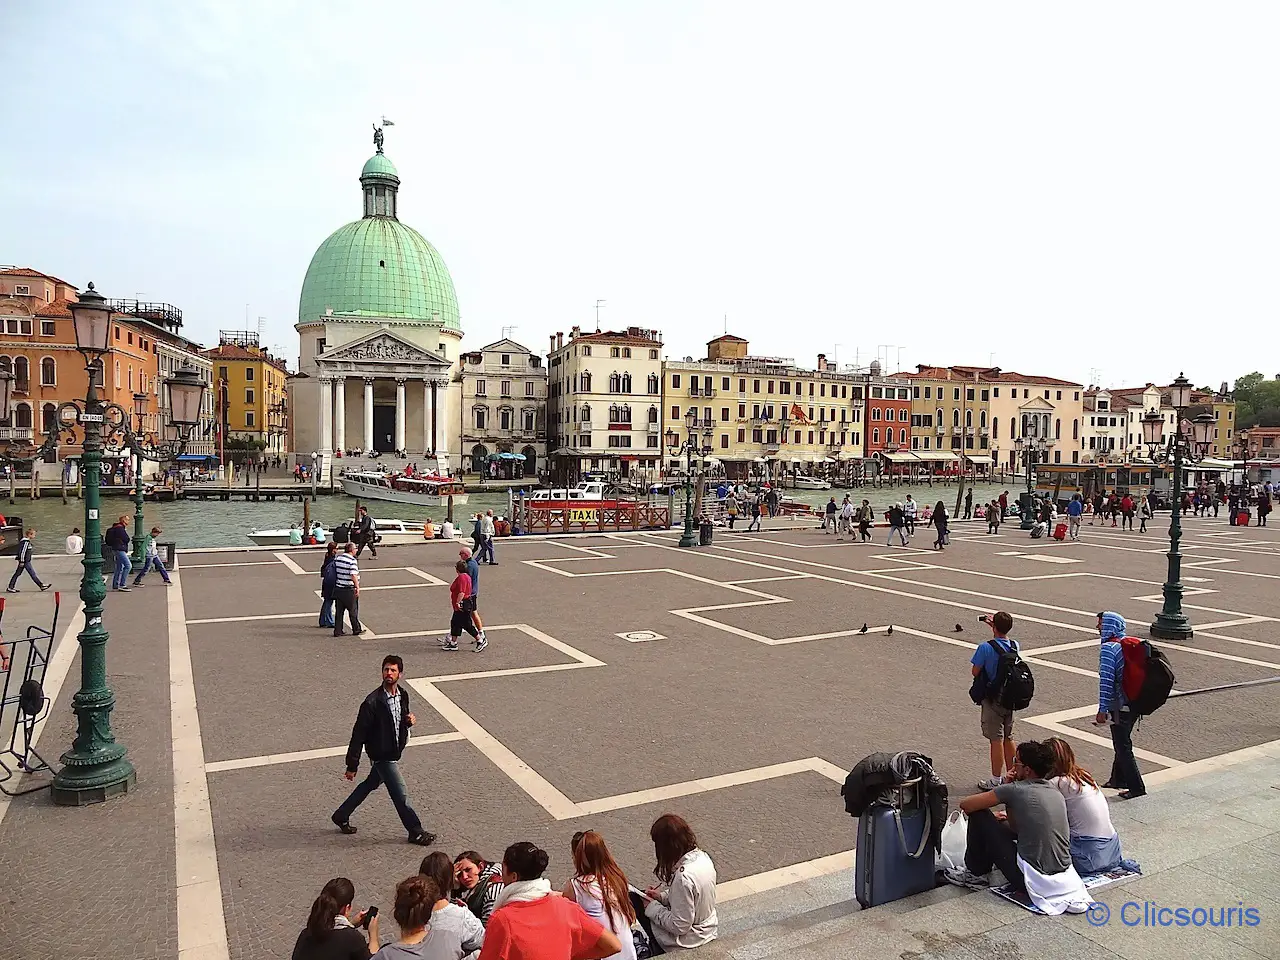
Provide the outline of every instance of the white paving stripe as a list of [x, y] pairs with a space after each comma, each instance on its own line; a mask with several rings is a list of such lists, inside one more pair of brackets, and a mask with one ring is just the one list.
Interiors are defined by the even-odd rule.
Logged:
[[286, 619], [307, 618], [314, 617], [318, 619], [318, 611], [300, 613], [269, 614], [228, 617], [193, 619], [186, 621], [189, 625], [273, 620]]
[[171, 723], [175, 829], [175, 864], [179, 960], [228, 960], [229, 950], [216, 849], [182, 590], [181, 570], [172, 572], [173, 587], [166, 592], [171, 704]]
[[[345, 756], [348, 746], [340, 746], [277, 754], [210, 762], [205, 764], [206, 773], [231, 771], [331, 757]], [[454, 731], [443, 733], [413, 737], [406, 742], [406, 748], [466, 740], [463, 734]]]
[[274, 555], [280, 563], [290, 570], [296, 575], [306, 575], [310, 572], [303, 568], [285, 553], [275, 553]]

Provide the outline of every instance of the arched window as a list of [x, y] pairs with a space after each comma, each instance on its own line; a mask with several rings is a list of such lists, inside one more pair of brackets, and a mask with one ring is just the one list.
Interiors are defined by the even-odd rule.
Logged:
[[616, 371], [609, 376], [609, 393], [617, 393], [621, 392], [621, 376]]
[[899, 443], [905, 445], [907, 440], [906, 433], [906, 428], [899, 429]]
[[659, 391], [659, 379], [657, 374], [650, 374], [648, 377], [648, 393], [651, 395], [656, 395]]
[[590, 372], [583, 372], [581, 375], [581, 391], [589, 393], [592, 389], [592, 377]]
[[23, 392], [28, 392], [30, 387], [30, 379], [29, 360], [23, 356], [19, 356], [14, 359], [13, 371], [15, 378], [14, 389]]
[[873, 444], [878, 444], [880, 441], [880, 431], [878, 427], [873, 429], [873, 436], [872, 438]]
[[1024, 438], [1033, 435], [1029, 432], [1034, 421], [1029, 418], [1025, 413], [1022, 417], [1022, 434]]
[[972, 409], [967, 409], [965, 412], [965, 428], [972, 429], [973, 424], [973, 413]]
[[512, 407], [508, 406], [499, 407], [499, 428], [504, 431], [509, 431], [512, 429], [514, 420], [514, 411]]
[[1016, 419], [1012, 417], [1010, 418], [1009, 435], [1009, 439], [1015, 439], [1017, 435], [1016, 426]]
[[42, 408], [42, 432], [48, 436], [56, 431], [56, 406], [51, 403], [45, 403]]
[[471, 451], [472, 467], [472, 472], [479, 473], [483, 473], [485, 468], [488, 454], [487, 448], [481, 444], [476, 444]]
[[987, 411], [984, 410], [980, 412], [979, 423], [979, 428], [986, 428], [988, 424], [987, 415]]
[[113, 385], [117, 390], [121, 385], [121, 368], [120, 361], [116, 360], [114, 364], [114, 376]]
[[648, 423], [652, 425], [659, 423], [659, 415], [657, 407], [651, 405], [648, 411]]
[[591, 420], [591, 409], [590, 405], [586, 405], [584, 404], [581, 409], [581, 417], [580, 415], [581, 422], [590, 424]]
[[610, 405], [609, 410], [609, 420], [610, 424], [619, 423], [619, 407], [616, 405]]
[[992, 417], [992, 440], [998, 439], [998, 427], [999, 421], [998, 417]]
[[526, 446], [521, 451], [525, 459], [521, 465], [524, 476], [535, 476], [537, 468], [537, 452], [535, 448], [531, 446]]
[[945, 426], [943, 408], [937, 408], [935, 422], [938, 427], [941, 427]]
[[1077, 419], [1073, 419], [1072, 440], [1079, 440], [1079, 425], [1080, 421]]
[[13, 368], [12, 358], [6, 356], [0, 356], [0, 372], [8, 373], [12, 374]]
[[56, 361], [51, 357], [46, 357], [41, 360], [41, 386], [51, 386], [56, 385]]
[[28, 404], [24, 402], [17, 405], [14, 412], [14, 423], [17, 428], [32, 428], [32, 407]]
[[632, 379], [630, 373], [623, 373], [621, 380], [621, 392], [629, 395], [632, 391]]
[[952, 426], [957, 428], [960, 424], [960, 412], [959, 408], [953, 408]]
[[627, 405], [622, 405], [619, 410], [620, 421], [629, 424], [631, 423], [631, 408]]
[[1056, 440], [1061, 438], [1061, 430], [1062, 422], [1060, 418], [1055, 420], [1055, 430], [1054, 434]]

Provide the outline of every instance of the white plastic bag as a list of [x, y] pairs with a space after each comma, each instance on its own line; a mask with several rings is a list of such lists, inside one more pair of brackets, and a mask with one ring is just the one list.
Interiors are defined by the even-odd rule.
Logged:
[[940, 851], [935, 859], [937, 870], [956, 868], [963, 869], [967, 843], [967, 816], [962, 810], [955, 810], [948, 818], [942, 829]]

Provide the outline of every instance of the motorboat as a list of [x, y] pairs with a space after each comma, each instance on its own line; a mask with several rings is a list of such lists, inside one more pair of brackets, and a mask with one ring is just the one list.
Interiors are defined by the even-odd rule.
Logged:
[[832, 484], [828, 481], [805, 474], [797, 474], [794, 479], [794, 488], [798, 489], [819, 490], [828, 490], [832, 488]]
[[468, 501], [468, 495], [462, 482], [454, 478], [435, 475], [407, 475], [370, 470], [360, 470], [342, 475], [341, 480], [344, 491], [349, 495], [364, 500], [384, 500], [397, 503], [434, 507], [446, 506], [451, 500], [454, 505], [465, 505]]
[[526, 499], [539, 506], [553, 505], [580, 504], [597, 506], [605, 502], [616, 504], [616, 497], [606, 496], [606, 484], [602, 481], [588, 481], [575, 487], [565, 488], [549, 488], [536, 490], [529, 494]]
[[[405, 521], [397, 519], [374, 519], [375, 534], [380, 538], [379, 545], [397, 545], [417, 543], [424, 541], [424, 523], [419, 521]], [[258, 546], [289, 546], [291, 529], [253, 531], [247, 535]], [[349, 539], [350, 520], [329, 531], [320, 530], [316, 535], [318, 545], [323, 546], [330, 538], [342, 544]], [[437, 536], [440, 527], [435, 526]]]

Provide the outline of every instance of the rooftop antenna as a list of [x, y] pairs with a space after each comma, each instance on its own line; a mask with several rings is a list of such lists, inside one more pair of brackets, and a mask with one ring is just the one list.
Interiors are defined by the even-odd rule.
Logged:
[[833, 345], [833, 355], [832, 362], [837, 372], [839, 368], [838, 361], [838, 351], [841, 345], [842, 344], [837, 343]]
[[600, 332], [599, 311], [606, 304], [606, 300], [602, 299], [597, 299], [595, 304], [596, 322], [596, 333]]
[[724, 329], [723, 331], [726, 336], [727, 334], [727, 312], [724, 316]]
[[883, 351], [883, 364], [888, 367], [888, 350], [892, 348], [895, 345], [881, 344], [877, 346], [877, 359], [880, 359], [881, 355], [881, 351]]
[[517, 325], [509, 325], [501, 327], [501, 336], [505, 339], [509, 339], [511, 335], [518, 327]]

